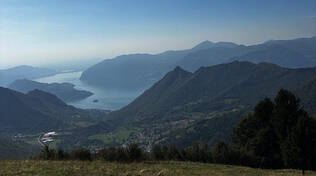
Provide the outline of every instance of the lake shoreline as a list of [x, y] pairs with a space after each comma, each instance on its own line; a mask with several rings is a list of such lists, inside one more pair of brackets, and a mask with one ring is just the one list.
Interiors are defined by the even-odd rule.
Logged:
[[75, 85], [75, 89], [88, 91], [93, 93], [93, 95], [84, 99], [76, 101], [70, 102], [67, 104], [83, 109], [96, 109], [109, 110], [114, 111], [112, 110], [117, 110], [125, 106], [129, 103], [133, 101], [136, 97], [142, 93], [142, 91], [130, 91], [115, 89], [108, 89], [89, 85], [81, 81], [80, 78], [82, 71], [75, 71], [71, 72], [60, 72], [56, 75], [34, 79], [32, 80], [42, 83], [60, 83], [67, 82]]

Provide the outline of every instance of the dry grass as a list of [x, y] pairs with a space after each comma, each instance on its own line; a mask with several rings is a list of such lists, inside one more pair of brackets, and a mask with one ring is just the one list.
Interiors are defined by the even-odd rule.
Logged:
[[[205, 164], [182, 162], [161, 162], [149, 163], [151, 162], [141, 163], [122, 164], [120, 163], [107, 163], [100, 161], [89, 162], [75, 161], [38, 161], [26, 160], [24, 161], [0, 161], [0, 175], [19, 175], [58, 176], [70, 175], [83, 176], [97, 176], [101, 175], [116, 176], [194, 176], [200, 175], [207, 176], [205, 175], [216, 176], [298, 176], [302, 174], [297, 170], [263, 170], [244, 167], [210, 164]], [[316, 175], [316, 172], [309, 171], [305, 175]]]

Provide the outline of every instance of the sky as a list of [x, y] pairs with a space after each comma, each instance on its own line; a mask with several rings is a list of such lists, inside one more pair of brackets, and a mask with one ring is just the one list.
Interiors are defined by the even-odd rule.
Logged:
[[0, 68], [18, 65], [33, 65], [37, 66], [51, 63], [74, 62], [96, 58], [111, 58], [121, 54], [138, 53], [158, 53], [166, 50], [184, 49], [189, 48], [205, 40], [215, 41], [228, 41], [247, 45], [256, 44], [273, 39], [289, 39], [316, 36], [316, 0], [203, 0], [0, 0]]

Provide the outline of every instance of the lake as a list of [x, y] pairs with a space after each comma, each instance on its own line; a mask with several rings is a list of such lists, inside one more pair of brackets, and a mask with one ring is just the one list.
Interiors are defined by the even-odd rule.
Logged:
[[60, 83], [67, 82], [75, 85], [76, 89], [89, 91], [93, 93], [93, 95], [89, 97], [82, 100], [77, 101], [68, 103], [69, 104], [79, 108], [86, 109], [96, 109], [115, 110], [119, 109], [126, 105], [135, 99], [139, 95], [143, 92], [141, 91], [137, 91], [115, 90], [111, 90], [94, 86], [89, 85], [81, 81], [80, 82], [81, 71], [77, 72], [60, 73], [53, 76], [45, 77], [33, 80], [42, 83]]

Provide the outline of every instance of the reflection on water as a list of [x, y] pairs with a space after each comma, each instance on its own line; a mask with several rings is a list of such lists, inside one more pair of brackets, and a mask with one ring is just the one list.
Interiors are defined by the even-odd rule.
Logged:
[[76, 107], [86, 109], [90, 108], [97, 109], [116, 110], [121, 108], [129, 103], [143, 92], [138, 91], [138, 92], [134, 91], [118, 90], [109, 90], [85, 84], [79, 80], [82, 72], [71, 72], [69, 73], [62, 73], [52, 76], [35, 79], [34, 81], [45, 83], [52, 83], [54, 82], [59, 83], [68, 82], [74, 84], [76, 89], [89, 91], [93, 93], [93, 95], [85, 99], [79, 101], [68, 103]]

